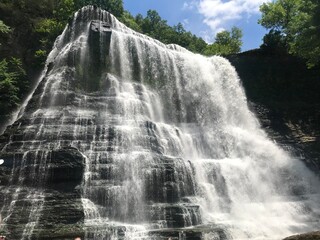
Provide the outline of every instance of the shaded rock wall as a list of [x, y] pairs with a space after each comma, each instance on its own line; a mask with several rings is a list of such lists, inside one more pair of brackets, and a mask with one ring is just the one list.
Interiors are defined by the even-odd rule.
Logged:
[[283, 239], [286, 240], [320, 240], [320, 231], [316, 232], [315, 232], [303, 234], [293, 236]]
[[229, 57], [229, 59], [236, 69], [240, 77], [252, 110], [255, 112], [260, 121], [261, 125], [273, 139], [285, 148], [292, 151], [306, 163], [315, 172], [320, 173], [320, 72], [319, 68], [307, 69], [304, 62], [292, 56], [257, 49]]

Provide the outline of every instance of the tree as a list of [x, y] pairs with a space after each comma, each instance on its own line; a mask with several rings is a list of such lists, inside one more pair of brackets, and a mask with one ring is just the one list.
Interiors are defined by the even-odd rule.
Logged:
[[236, 27], [231, 28], [231, 32], [226, 30], [218, 33], [217, 34], [215, 38], [215, 42], [212, 44], [207, 46], [204, 52], [205, 55], [226, 55], [238, 53], [241, 51], [242, 41], [242, 30]]
[[[320, 63], [320, 24], [319, 15], [320, 13], [318, 0], [277, 0], [272, 2], [261, 4], [260, 10], [262, 13], [262, 17], [258, 22], [267, 29], [270, 29], [269, 35], [277, 33], [278, 38], [283, 40], [286, 50], [290, 53], [305, 59], [309, 67], [315, 66]], [[279, 38], [280, 34], [281, 38]]]
[[178, 23], [177, 25], [172, 28], [177, 32], [177, 33], [181, 35], [185, 33], [186, 33], [186, 31], [183, 26], [182, 23]]
[[292, 39], [289, 44], [290, 53], [294, 54], [298, 56], [307, 60], [307, 64], [310, 68], [320, 64], [320, 22], [319, 18], [320, 12], [320, 2], [316, 0], [310, 0], [305, 3], [300, 4], [300, 14], [298, 18], [296, 18], [292, 27], [292, 32], [294, 33], [294, 37]]
[[147, 34], [153, 37], [157, 36], [158, 35], [157, 32], [161, 31], [167, 25], [166, 21], [161, 18], [157, 11], [153, 10], [148, 10], [147, 15], [144, 19], [142, 25], [142, 31]]
[[[53, 10], [53, 17], [59, 21], [60, 22], [66, 22], [72, 15], [77, 9], [74, 0], [58, 0], [55, 7]], [[64, 26], [63, 27], [64, 29]]]
[[121, 17], [120, 16], [120, 21], [122, 22], [128, 27], [136, 31], [141, 32], [141, 27], [134, 17], [127, 11], [124, 11]]
[[203, 52], [207, 46], [208, 45], [203, 39], [198, 37], [195, 34], [194, 36], [193, 34], [192, 39], [188, 47], [188, 49], [192, 51], [192, 52], [199, 53], [203, 53]]
[[287, 49], [286, 45], [285, 38], [281, 32], [282, 31], [276, 30], [270, 30], [270, 32], [266, 34], [263, 38], [263, 43], [260, 47], [260, 48], [268, 51], [268, 52], [286, 53], [286, 49]]
[[290, 27], [299, 12], [299, 8], [301, 3], [301, 0], [279, 0], [271, 2], [265, 3], [264, 3], [260, 6], [260, 10], [262, 13], [262, 17], [258, 22], [263, 26], [269, 29], [277, 30], [285, 32], [286, 34], [290, 34]]
[[[163, 20], [157, 11], [153, 10], [149, 10], [145, 18], [139, 13], [135, 18], [135, 23], [140, 27], [139, 31], [152, 37], [166, 44], [177, 44], [188, 49], [188, 50], [199, 53], [202, 53], [207, 44], [202, 38], [199, 38], [188, 31], [186, 31], [182, 23], [178, 23], [178, 24], [172, 27], [168, 25], [166, 20]], [[129, 26], [133, 26], [132, 25], [129, 21]], [[138, 28], [133, 25], [134, 29]]]
[[22, 64], [20, 60], [15, 58], [11, 58], [10, 62], [5, 59], [0, 62], [0, 104], [1, 114], [4, 115], [9, 114], [18, 104], [21, 98], [22, 94], [22, 90], [26, 90], [25, 80], [26, 74], [23, 68], [22, 69]]

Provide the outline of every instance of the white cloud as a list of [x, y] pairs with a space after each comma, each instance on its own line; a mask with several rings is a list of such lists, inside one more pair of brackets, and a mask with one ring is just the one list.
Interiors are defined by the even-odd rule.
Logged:
[[267, 2], [272, 0], [198, 0], [197, 7], [199, 12], [204, 18], [204, 23], [208, 25], [215, 34], [218, 32], [228, 24], [244, 18], [245, 17], [249, 18], [251, 15], [259, 13], [259, 7], [263, 2]]
[[195, 9], [198, 5], [198, 1], [196, 0], [191, 0], [193, 1], [185, 2], [184, 3], [182, 9], [183, 10], [191, 10]]
[[182, 24], [185, 26], [189, 25], [189, 19], [185, 18], [187, 19], [183, 19]]
[[204, 41], [208, 43], [212, 43], [212, 37], [211, 33], [208, 32], [210, 31], [202, 31], [201, 30], [200, 35], [203, 39]]
[[210, 44], [214, 42], [214, 37], [216, 33], [226, 30], [225, 28], [218, 28], [214, 33], [213, 35], [212, 31], [206, 30], [207, 31], [202, 31], [200, 32], [200, 36], [202, 37], [204, 41]]
[[185, 2], [184, 3], [182, 9], [182, 10], [186, 10], [190, 8], [190, 7], [189, 3]]

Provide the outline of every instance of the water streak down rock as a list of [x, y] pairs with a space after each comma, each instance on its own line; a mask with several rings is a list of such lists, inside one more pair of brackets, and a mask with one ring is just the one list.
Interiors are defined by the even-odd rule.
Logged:
[[36, 90], [17, 121], [7, 129], [0, 139], [0, 158], [5, 160], [0, 172], [1, 184], [1, 230], [12, 239], [54, 239], [73, 238], [79, 235], [85, 239], [225, 239], [277, 239], [300, 232], [315, 230], [319, 225], [319, 182], [303, 164], [269, 140], [248, 108], [246, 98], [237, 74], [228, 61], [220, 57], [208, 58], [193, 54], [176, 45], [166, 45], [129, 29], [107, 12], [94, 7], [88, 6], [76, 13], [73, 20], [58, 39], [47, 61], [47, 66]]

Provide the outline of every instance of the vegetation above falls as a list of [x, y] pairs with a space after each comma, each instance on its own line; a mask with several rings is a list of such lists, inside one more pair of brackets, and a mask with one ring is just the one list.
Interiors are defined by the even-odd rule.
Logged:
[[210, 55], [218, 54], [223, 55], [240, 52], [242, 43], [241, 39], [242, 33], [240, 29], [234, 27], [231, 31], [223, 31], [216, 36], [216, 42], [212, 44], [208, 44], [201, 38], [185, 30], [181, 22], [174, 26], [169, 26], [166, 20], [163, 20], [155, 10], [149, 10], [145, 18], [140, 14], [134, 17], [129, 12], [124, 10], [122, 0], [45, 0], [41, 1], [35, 0], [1, 0], [0, 5], [0, 94], [0, 103], [1, 115], [5, 116], [18, 106], [32, 84], [32, 80], [41, 70], [57, 36], [62, 32], [65, 26], [71, 18], [73, 13], [83, 6], [91, 4], [98, 5], [102, 8], [110, 12], [129, 27], [137, 31], [150, 36], [168, 44], [174, 43], [186, 48], [196, 53], [200, 53]]
[[[0, 107], [2, 116], [8, 115], [13, 109], [19, 105], [31, 86], [32, 81], [41, 70], [56, 38], [71, 18], [73, 13], [83, 6], [90, 4], [97, 5], [113, 14], [121, 21], [129, 27], [139, 32], [146, 34], [167, 44], [174, 43], [186, 48], [193, 52], [210, 56], [215, 54], [226, 56], [240, 52], [242, 43], [242, 30], [234, 26], [230, 31], [223, 31], [217, 34], [214, 43], [208, 44], [201, 38], [184, 29], [183, 24], [179, 23], [174, 26], [169, 26], [166, 20], [162, 19], [155, 10], [149, 10], [145, 17], [140, 14], [134, 16], [124, 9], [122, 0], [45, 0], [41, 1], [35, 0], [0, 0]], [[317, 0], [279, 0], [263, 4], [260, 9], [262, 13], [259, 23], [271, 31], [263, 38], [264, 42], [261, 48], [266, 52], [282, 56], [286, 54], [297, 56], [305, 61], [309, 67], [317, 67], [320, 59], [319, 10], [319, 4]]]
[[259, 23], [270, 31], [264, 38], [264, 43], [262, 47], [272, 48], [292, 54], [306, 60], [308, 67], [312, 67], [319, 66], [320, 60], [320, 4], [319, 0], [279, 0], [265, 3], [259, 8], [263, 16], [259, 21]]

